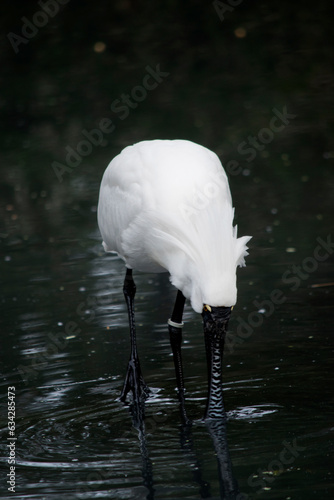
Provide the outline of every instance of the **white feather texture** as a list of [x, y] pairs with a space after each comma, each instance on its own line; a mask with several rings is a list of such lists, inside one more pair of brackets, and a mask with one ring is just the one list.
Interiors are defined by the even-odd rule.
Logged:
[[226, 174], [216, 154], [201, 146], [186, 140], [155, 140], [142, 142], [126, 148], [111, 161], [104, 174], [101, 184], [98, 208], [98, 221], [103, 240], [103, 246], [107, 252], [116, 252], [125, 262], [127, 267], [146, 272], [169, 272], [171, 281], [191, 302], [193, 309], [201, 313], [204, 304], [215, 306], [234, 306], [237, 297], [236, 276], [236, 266], [244, 266], [249, 236], [237, 238], [237, 227], [233, 227], [234, 210]]

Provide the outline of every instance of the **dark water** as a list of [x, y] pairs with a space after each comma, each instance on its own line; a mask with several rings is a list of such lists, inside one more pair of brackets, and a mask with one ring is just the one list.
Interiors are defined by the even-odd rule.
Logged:
[[[5, 43], [2, 52], [2, 89], [0, 273], [1, 333], [1, 499], [173, 499], [224, 498], [229, 479], [228, 450], [239, 493], [234, 499], [333, 499], [333, 296], [334, 292], [333, 205], [333, 11], [330, 3], [273, 6], [260, 2], [253, 5], [241, 2], [220, 19], [212, 4], [168, 2], [154, 7], [142, 2], [89, 3], [71, 1], [15, 53], [6, 33], [21, 33], [23, 16], [32, 19], [39, 6], [22, 2], [8, 9], [1, 22]], [[181, 425], [166, 322], [176, 294], [166, 275], [135, 274], [138, 342], [144, 378], [153, 391], [146, 403], [144, 426], [136, 426], [128, 407], [118, 401], [129, 353], [127, 314], [122, 292], [124, 266], [118, 259], [104, 255], [96, 223], [96, 208], [100, 178], [109, 160], [130, 142], [156, 138], [189, 138], [218, 152], [228, 172], [240, 235], [253, 234], [246, 268], [238, 271], [238, 303], [233, 312], [224, 357], [224, 394], [229, 418], [226, 429], [211, 429], [202, 422], [206, 395], [206, 367], [201, 317], [186, 304], [183, 352], [188, 414], [194, 420], [191, 429]], [[7, 390], [15, 386], [15, 493], [7, 490], [8, 459]], [[103, 145], [92, 145], [89, 153], [66, 163], [66, 146], [77, 149], [87, 133], [100, 127], [102, 119], [113, 120], [114, 130], [103, 133]], [[121, 94], [130, 94], [133, 101], [119, 112]], [[152, 86], [158, 70], [164, 73], [154, 89], [143, 88], [145, 80]]]

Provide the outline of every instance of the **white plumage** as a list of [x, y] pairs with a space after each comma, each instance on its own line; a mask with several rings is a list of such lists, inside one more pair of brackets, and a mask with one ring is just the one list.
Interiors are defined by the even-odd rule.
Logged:
[[245, 265], [244, 258], [247, 254], [248, 235], [237, 239], [237, 226], [233, 227], [234, 210], [226, 174], [216, 154], [201, 146], [186, 140], [155, 140], [141, 142], [126, 148], [111, 161], [104, 174], [101, 185], [98, 209], [98, 223], [102, 235], [104, 248], [108, 252], [117, 252], [128, 268], [146, 272], [169, 272], [172, 284], [188, 298], [195, 312], [201, 312], [204, 304], [229, 307], [235, 305], [237, 296], [236, 267]]

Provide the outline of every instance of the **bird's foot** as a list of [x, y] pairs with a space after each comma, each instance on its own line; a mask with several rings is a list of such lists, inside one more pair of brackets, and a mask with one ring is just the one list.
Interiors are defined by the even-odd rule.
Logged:
[[127, 395], [131, 390], [134, 402], [139, 403], [147, 398], [150, 392], [150, 390], [146, 384], [142, 375], [138, 359], [130, 359], [128, 365], [127, 371], [123, 387], [120, 398], [121, 402], [125, 402]]

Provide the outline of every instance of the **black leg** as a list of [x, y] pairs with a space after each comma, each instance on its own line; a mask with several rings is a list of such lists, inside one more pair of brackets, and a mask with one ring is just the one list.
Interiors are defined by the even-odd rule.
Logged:
[[123, 290], [128, 310], [130, 330], [131, 351], [126, 377], [120, 399], [124, 402], [129, 391], [132, 391], [134, 401], [139, 402], [142, 397], [147, 397], [149, 390], [144, 381], [141, 371], [137, 350], [134, 310], [134, 299], [136, 291], [136, 287], [132, 275], [132, 269], [127, 269], [124, 284]]
[[189, 424], [190, 422], [186, 414], [185, 408], [184, 385], [182, 361], [181, 351], [182, 335], [182, 329], [183, 325], [182, 320], [185, 298], [180, 290], [178, 290], [176, 300], [171, 318], [168, 321], [168, 325], [171, 345], [172, 349], [177, 383], [181, 414], [184, 423]]

